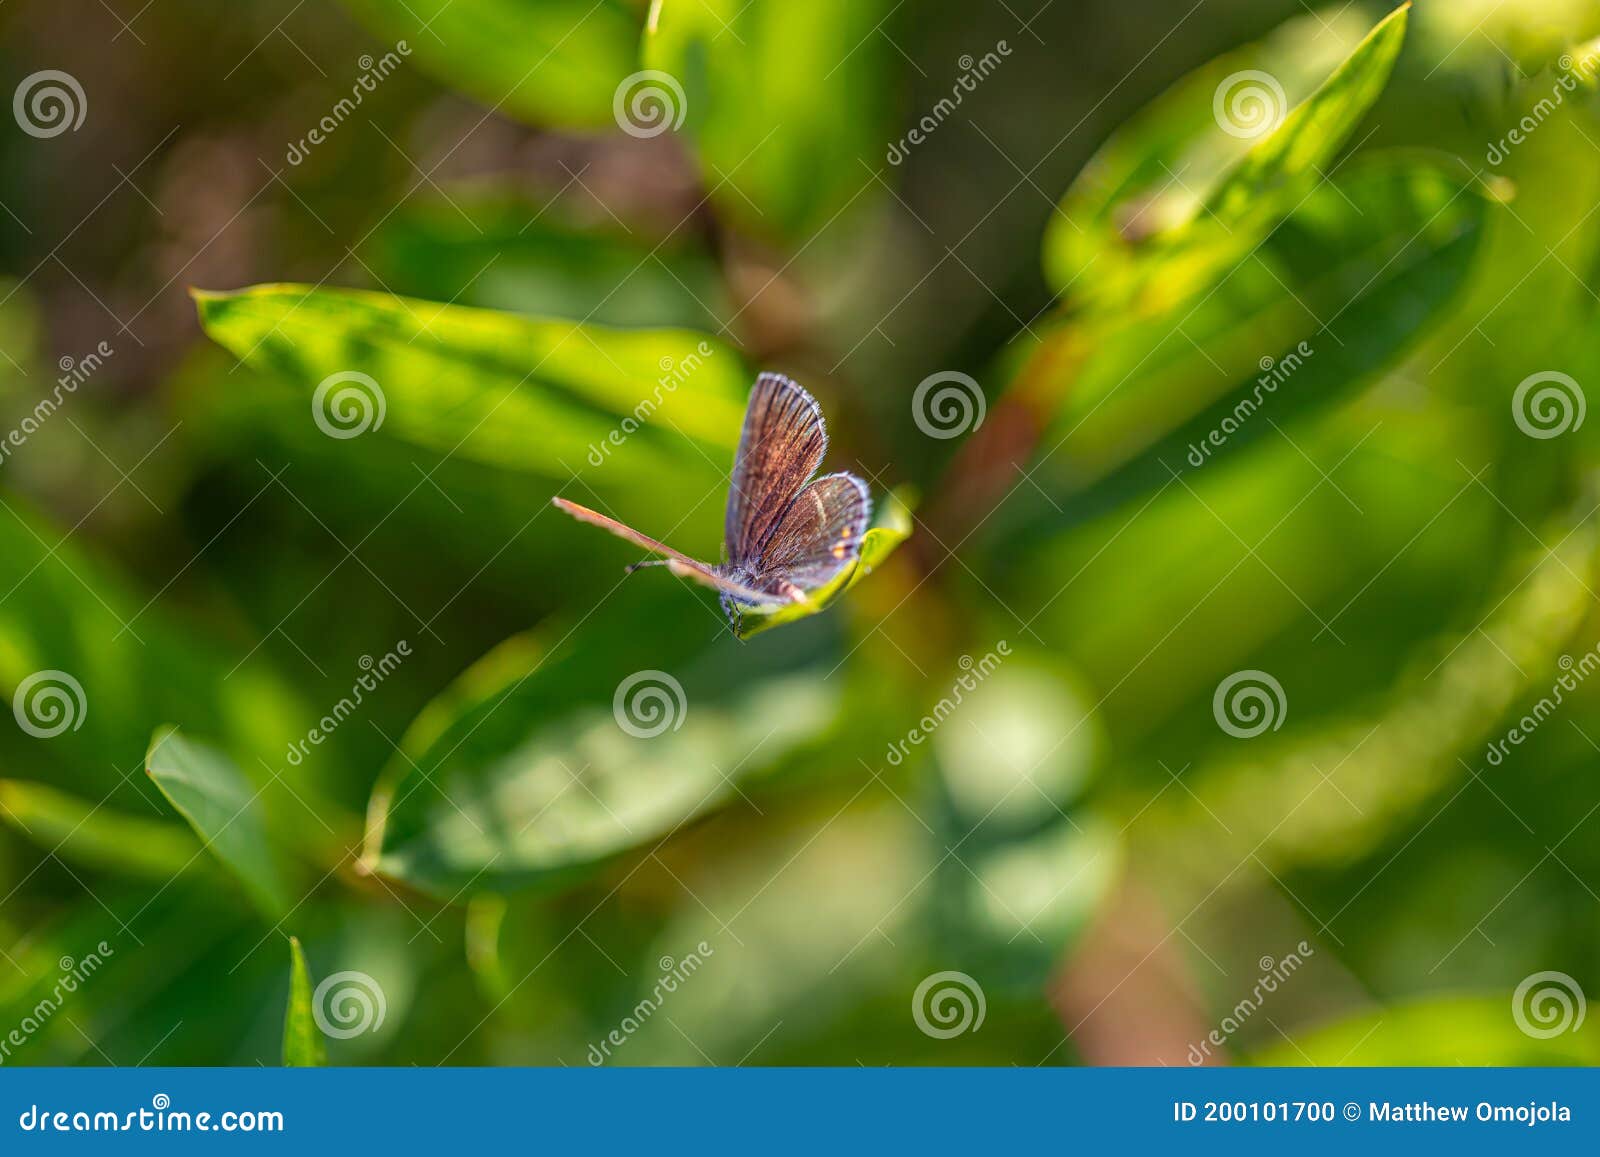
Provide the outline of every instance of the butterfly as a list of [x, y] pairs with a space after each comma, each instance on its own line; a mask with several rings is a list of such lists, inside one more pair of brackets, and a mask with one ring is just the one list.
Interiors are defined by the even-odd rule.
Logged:
[[872, 507], [867, 483], [845, 471], [814, 478], [827, 450], [826, 426], [819, 404], [804, 388], [782, 374], [762, 373], [752, 389], [733, 466], [725, 518], [725, 563], [713, 565], [698, 561], [607, 516], [558, 496], [552, 504], [580, 521], [590, 523], [663, 558], [630, 566], [628, 572], [644, 566], [665, 565], [675, 574], [717, 590], [725, 612], [737, 629], [744, 608], [770, 608], [809, 601], [809, 596], [857, 561]]

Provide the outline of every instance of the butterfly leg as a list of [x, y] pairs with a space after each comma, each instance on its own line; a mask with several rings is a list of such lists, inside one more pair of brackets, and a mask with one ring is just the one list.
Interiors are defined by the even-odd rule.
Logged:
[[778, 584], [778, 593], [795, 603], [804, 603], [808, 600], [805, 592], [792, 582], [784, 581]]

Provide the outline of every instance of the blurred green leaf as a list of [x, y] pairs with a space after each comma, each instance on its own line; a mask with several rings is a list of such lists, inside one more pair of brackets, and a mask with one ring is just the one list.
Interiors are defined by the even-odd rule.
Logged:
[[1020, 999], [1038, 999], [1079, 936], [1110, 892], [1123, 867], [1122, 841], [1116, 825], [1084, 811], [1061, 816], [1029, 836], [1005, 842], [966, 847], [941, 865], [936, 899], [946, 956], [983, 975], [992, 995], [1007, 991]]
[[174, 824], [127, 814], [102, 805], [97, 806], [43, 783], [11, 780], [0, 782], [0, 816], [45, 850], [87, 867], [164, 880], [188, 868], [200, 850], [191, 836]]
[[723, 629], [714, 619], [681, 609], [662, 613], [661, 595], [653, 602], [596, 616], [556, 634], [553, 628], [511, 639], [475, 665], [417, 719], [372, 797], [364, 862], [368, 868], [446, 897], [540, 885], [554, 889], [576, 883], [621, 852], [657, 841], [728, 798], [738, 782], [823, 728], [835, 715], [838, 695], [813, 674], [729, 677], [698, 679], [683, 665]]
[[803, 238], [872, 186], [891, 133], [893, 76], [900, 66], [880, 28], [897, 6], [882, 0], [814, 0], [800, 5], [777, 0], [654, 0], [644, 44], [645, 65], [667, 77], [644, 80], [629, 93], [665, 98], [652, 112], [679, 120], [694, 141], [712, 201], [749, 231], [766, 237]]
[[1600, 1064], [1600, 1028], [1592, 1020], [1545, 1039], [1532, 1037], [1519, 1028], [1510, 994], [1433, 996], [1392, 1004], [1307, 1031], [1290, 1031], [1291, 1039], [1273, 1044], [1248, 1058], [1252, 1064], [1272, 1066], [1330, 1065], [1339, 1066], [1592, 1066]]
[[136, 768], [154, 725], [165, 718], [226, 738], [240, 751], [275, 757], [305, 727], [303, 706], [274, 673], [259, 663], [243, 666], [214, 640], [221, 630], [197, 631], [136, 590], [114, 567], [91, 554], [9, 492], [0, 497], [0, 689], [10, 701], [26, 680], [39, 676], [29, 698], [58, 691], [68, 712], [28, 739], [9, 729], [0, 730], [0, 749], [19, 767], [47, 761], [61, 769], [58, 785], [97, 800], [122, 785], [121, 771]]
[[1182, 81], [1111, 138], [1066, 193], [1045, 241], [1045, 266], [1052, 284], [1103, 310], [1167, 311], [1209, 286], [1298, 205], [1383, 90], [1405, 34], [1409, 5], [1402, 5], [1378, 24], [1319, 86], [1290, 110], [1289, 105], [1331, 62], [1329, 56], [1350, 45], [1353, 17], [1329, 21], [1317, 13], [1293, 22], [1268, 39], [1212, 62]]
[[288, 887], [269, 842], [256, 788], [223, 751], [186, 739], [176, 728], [158, 731], [151, 743], [146, 761], [147, 773], [179, 813], [188, 821], [209, 851], [236, 874], [263, 912], [276, 919], [285, 915], [290, 904]]
[[870, 799], [769, 828], [765, 840], [731, 849], [727, 863], [684, 881], [706, 904], [684, 908], [643, 956], [649, 963], [611, 1022], [615, 1024], [653, 990], [658, 956], [680, 962], [692, 953], [700, 959], [699, 969], [672, 992], [665, 1007], [609, 1051], [607, 1064], [764, 1064], [774, 1048], [792, 1047], [797, 1039], [823, 1039], [868, 996], [890, 990], [898, 1015], [893, 1027], [905, 1039], [925, 1040], [907, 1013], [913, 988], [924, 973], [925, 932], [917, 920], [934, 882], [920, 825], [898, 801]]
[[1087, 784], [1105, 741], [1088, 692], [1060, 673], [1060, 663], [1047, 654], [1020, 652], [1013, 643], [1002, 639], [982, 655], [963, 655], [949, 688], [918, 722], [918, 734], [931, 737], [938, 759], [940, 778], [959, 835], [965, 838], [980, 828], [1007, 833], [1036, 829], [1043, 821], [1057, 819]]
[[565, 482], [586, 465], [585, 482], [603, 490], [642, 491], [663, 500], [693, 502], [724, 480], [743, 414], [748, 381], [736, 353], [703, 335], [681, 330], [624, 330], [397, 298], [384, 294], [275, 284], [228, 294], [195, 293], [201, 320], [211, 337], [255, 367], [273, 371], [314, 391], [308, 419], [344, 438], [381, 432], [437, 451]]
[[771, 610], [748, 608], [743, 611], [737, 629], [738, 638], [748, 639], [768, 629], [794, 622], [820, 613], [884, 562], [912, 533], [912, 517], [906, 494], [892, 491], [884, 499], [875, 524], [863, 537], [857, 562], [824, 586], [812, 592], [806, 603], [784, 605]]
[[[1472, 613], [1467, 634], [1445, 638], [1424, 649], [1404, 678], [1370, 711], [1252, 741], [1245, 751], [1236, 743], [1184, 773], [1185, 792], [1165, 793], [1153, 804], [1144, 789], [1120, 793], [1117, 810], [1140, 819], [1134, 833], [1144, 859], [1163, 862], [1179, 887], [1212, 880], [1245, 857], [1276, 871], [1313, 864], [1339, 865], [1369, 852], [1415, 814], [1420, 805], [1463, 776], [1475, 775], [1484, 745], [1499, 728], [1500, 721], [1522, 698], [1560, 673], [1559, 658], [1592, 608], [1600, 530], [1591, 517], [1572, 523], [1565, 519], [1543, 528], [1556, 546], [1522, 558]], [[1337, 792], [1344, 808], [1302, 806], [1320, 791]], [[1177, 828], [1207, 833], [1204, 839], [1172, 839]]]
[[1018, 521], [1036, 517], [1051, 525], [1085, 518], [1177, 478], [1181, 480], [1343, 399], [1397, 359], [1455, 302], [1473, 268], [1491, 205], [1471, 176], [1446, 170], [1427, 156], [1381, 153], [1351, 164], [1334, 180], [1319, 186], [1275, 232], [1232, 273], [1216, 295], [1174, 326], [1169, 316], [1096, 334], [1099, 342], [1045, 440], [1048, 451], [1040, 472], [1055, 499], [1038, 498], [1007, 516]]
[[583, 225], [538, 199], [505, 187], [476, 185], [450, 187], [447, 199], [413, 197], [385, 221], [366, 246], [365, 261], [382, 287], [405, 296], [451, 300], [455, 304], [614, 325], [715, 329], [730, 312], [717, 263], [687, 231], [660, 238], [635, 230], [625, 231], [609, 218]]
[[313, 988], [300, 940], [291, 936], [289, 941], [291, 953], [290, 987], [283, 1030], [282, 1060], [285, 1067], [317, 1067], [328, 1063], [321, 1031], [315, 1021], [312, 1004]]
[[445, 83], [504, 113], [538, 124], [596, 129], [611, 124], [614, 88], [634, 69], [640, 26], [636, 16], [618, 0], [347, 0], [344, 4], [382, 38], [394, 42], [396, 56], [407, 57]]

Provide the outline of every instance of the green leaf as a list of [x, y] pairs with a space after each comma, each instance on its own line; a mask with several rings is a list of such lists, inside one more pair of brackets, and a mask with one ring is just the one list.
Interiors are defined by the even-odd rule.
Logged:
[[773, 610], [748, 609], [743, 612], [737, 628], [738, 638], [748, 639], [771, 628], [795, 622], [824, 611], [835, 601], [879, 566], [909, 537], [912, 531], [912, 516], [908, 493], [896, 490], [885, 497], [875, 525], [863, 537], [857, 563], [811, 594], [806, 603], [781, 606]]
[[1050, 653], [1020, 650], [1005, 639], [981, 655], [963, 656], [945, 694], [928, 706], [916, 734], [930, 736], [941, 789], [940, 847], [960, 847], [959, 855], [941, 858], [933, 906], [945, 954], [984, 979], [994, 993], [1004, 985], [1024, 999], [1035, 999], [1118, 875], [1121, 863], [1120, 838], [1115, 826], [1074, 806], [1092, 777], [1104, 740], [1091, 695]]
[[983, 975], [993, 994], [1005, 987], [1022, 999], [1036, 999], [1121, 875], [1124, 859], [1117, 824], [1082, 812], [1063, 816], [1026, 838], [964, 850], [958, 863], [954, 858], [941, 862], [935, 899], [946, 952]]
[[1350, 18], [1304, 17], [1266, 40], [1212, 62], [1178, 84], [1111, 138], [1065, 195], [1045, 241], [1045, 265], [1050, 282], [1097, 310], [1161, 312], [1201, 293], [1292, 211], [1315, 183], [1384, 88], [1405, 34], [1409, 5], [1401, 6], [1378, 24], [1316, 89], [1290, 111], [1287, 103], [1304, 92], [1352, 40]]
[[566, 483], [581, 470], [586, 483], [603, 492], [647, 492], [659, 505], [695, 504], [724, 479], [739, 432], [749, 382], [736, 353], [703, 335], [684, 330], [626, 330], [410, 300], [379, 293], [271, 284], [230, 294], [195, 293], [201, 321], [210, 336], [252, 365], [300, 383], [311, 395], [305, 421], [335, 430], [334, 437], [392, 436], [441, 452]]
[[[1476, 629], [1432, 640], [1400, 681], [1366, 715], [1348, 716], [1225, 748], [1184, 772], [1184, 792], [1166, 793], [1153, 803], [1144, 787], [1123, 793], [1116, 806], [1127, 816], [1140, 815], [1135, 856], [1153, 866], [1164, 862], [1176, 887], [1205, 886], [1245, 858], [1273, 872], [1312, 865], [1339, 865], [1376, 852], [1430, 800], [1469, 774], [1508, 711], [1545, 685], [1593, 606], [1592, 586], [1600, 569], [1600, 523], [1566, 516], [1540, 528], [1540, 539], [1556, 545], [1523, 554], [1466, 618]], [[1300, 807], [1319, 790], [1336, 791], [1343, 808]], [[1207, 833], [1203, 839], [1177, 837], [1178, 831]]]
[[1321, 185], [1261, 246], [1232, 271], [1214, 295], [1174, 325], [1170, 316], [1089, 331], [1097, 347], [1076, 373], [1068, 399], [1044, 438], [1045, 458], [1035, 472], [1045, 493], [1021, 495], [1000, 520], [1006, 525], [1057, 526], [1091, 517], [1149, 489], [1190, 476], [1348, 397], [1403, 354], [1453, 304], [1472, 271], [1491, 205], [1476, 182], [1417, 154], [1378, 154], [1348, 166], [1337, 180]]
[[715, 328], [731, 313], [716, 263], [696, 238], [681, 232], [658, 238], [608, 221], [582, 224], [564, 219], [560, 210], [508, 187], [475, 185], [449, 188], [448, 199], [413, 197], [386, 220], [364, 249], [364, 260], [381, 286], [397, 294], [451, 301], [456, 304], [615, 325]]
[[197, 833], [208, 850], [235, 873], [260, 908], [271, 917], [281, 918], [290, 907], [289, 890], [268, 839], [257, 789], [223, 751], [186, 739], [175, 727], [156, 732], [145, 761], [150, 778]]
[[61, 692], [58, 704], [73, 706], [41, 735], [0, 727], [0, 755], [14, 768], [48, 765], [52, 784], [96, 801], [122, 786], [123, 772], [136, 767], [155, 721], [178, 718], [187, 727], [224, 737], [232, 749], [276, 759], [308, 725], [303, 705], [269, 668], [258, 662], [245, 665], [209, 635], [173, 617], [111, 564], [82, 548], [80, 541], [36, 512], [15, 493], [0, 494], [0, 691], [9, 707], [25, 681], [34, 679], [29, 697], [44, 696], [36, 706], [47, 709], [52, 692]]
[[363, 865], [448, 899], [535, 886], [554, 890], [580, 882], [613, 856], [656, 842], [732, 796], [739, 781], [769, 765], [833, 721], [840, 695], [815, 671], [776, 672], [762, 657], [724, 643], [698, 662], [693, 658], [724, 630], [711, 606], [686, 610], [678, 594], [658, 589], [569, 627], [516, 636], [483, 658], [418, 717], [372, 796]]
[[300, 940], [290, 936], [291, 961], [290, 988], [283, 1033], [282, 1059], [285, 1067], [319, 1067], [327, 1064], [326, 1051], [321, 1031], [314, 1018], [312, 984]]
[[390, 51], [497, 111], [535, 123], [562, 127], [597, 128], [611, 124], [613, 94], [620, 81], [634, 70], [640, 26], [636, 16], [617, 0], [347, 0], [345, 5], [382, 38], [395, 44]]
[[105, 806], [93, 806], [82, 799], [42, 783], [12, 780], [0, 782], [0, 818], [10, 823], [40, 847], [84, 866], [159, 880], [169, 879], [192, 864], [200, 849], [191, 836], [177, 825], [124, 813]]
[[1442, 1067], [1473, 1066], [1592, 1066], [1600, 1064], [1600, 1026], [1593, 1019], [1547, 1038], [1534, 1038], [1519, 1028], [1511, 993], [1433, 996], [1389, 1005], [1308, 1030], [1289, 1029], [1289, 1040], [1279, 1041], [1250, 1056], [1251, 1064], [1275, 1066], [1419, 1066]]
[[886, 144], [892, 137], [890, 92], [900, 63], [881, 28], [896, 6], [883, 0], [811, 0], [803, 5], [774, 0], [655, 0], [643, 49], [646, 66], [668, 76], [650, 83], [695, 142], [706, 186], [718, 207], [752, 233], [792, 239], [816, 229], [873, 183]]

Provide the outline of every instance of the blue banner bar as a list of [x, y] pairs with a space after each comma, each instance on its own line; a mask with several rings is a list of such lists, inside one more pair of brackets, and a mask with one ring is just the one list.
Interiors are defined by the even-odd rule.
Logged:
[[175, 1146], [273, 1148], [380, 1152], [386, 1144], [407, 1152], [511, 1142], [519, 1153], [555, 1150], [714, 1154], [847, 1152], [914, 1153], [989, 1151], [1008, 1144], [1045, 1144], [1058, 1151], [1099, 1143], [1178, 1153], [1240, 1153], [1271, 1144], [1295, 1153], [1408, 1153], [1424, 1142], [1458, 1153], [1542, 1150], [1595, 1153], [1600, 1145], [1600, 1075], [1587, 1069], [811, 1069], [807, 1070], [349, 1069], [293, 1070], [205, 1069], [0, 1069], [0, 1153], [64, 1151], [171, 1151]]

